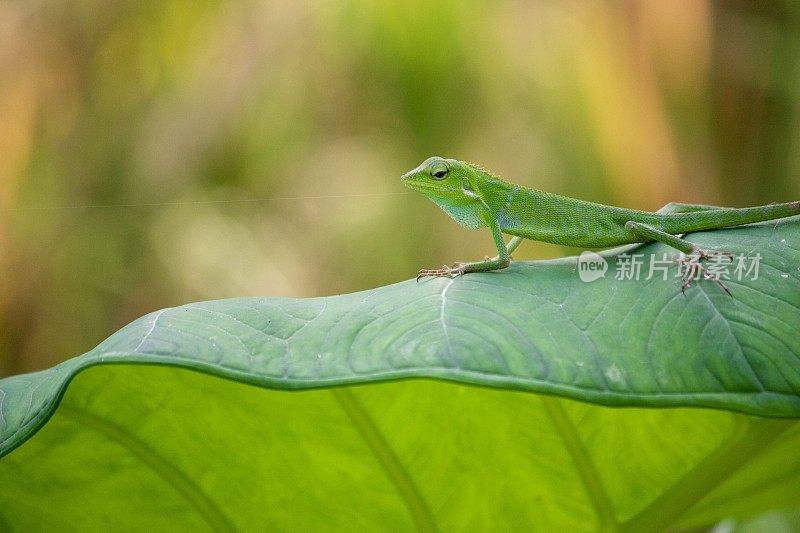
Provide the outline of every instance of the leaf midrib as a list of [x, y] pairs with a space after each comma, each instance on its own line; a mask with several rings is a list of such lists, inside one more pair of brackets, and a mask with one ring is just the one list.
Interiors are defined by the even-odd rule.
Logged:
[[434, 518], [423, 497], [407, 470], [377, 426], [352, 392], [344, 387], [330, 388], [330, 391], [383, 469], [385, 474], [395, 487], [398, 493], [405, 503], [408, 511], [419, 531], [438, 531]]
[[618, 525], [613, 506], [607, 495], [600, 476], [591, 459], [572, 422], [563, 408], [560, 399], [553, 397], [542, 395], [541, 401], [556, 431], [563, 441], [586, 491], [588, 497], [598, 517], [598, 531], [614, 531]]
[[740, 422], [729, 437], [689, 470], [671, 486], [660, 493], [658, 497], [638, 513], [621, 524], [621, 530], [634, 532], [661, 531], [677, 523], [683, 516], [716, 488], [732, 476], [741, 468], [750, 462], [757, 455], [763, 454], [776, 439], [793, 425], [796, 421], [777, 419], [764, 419], [753, 417]]
[[213, 531], [234, 532], [237, 530], [215, 503], [191, 481], [187, 475], [172, 465], [167, 459], [160, 455], [151, 447], [128, 431], [107, 419], [86, 411], [70, 404], [63, 400], [59, 408], [59, 415], [65, 415], [72, 420], [98, 432], [126, 449], [181, 495], [187, 502], [206, 522]]

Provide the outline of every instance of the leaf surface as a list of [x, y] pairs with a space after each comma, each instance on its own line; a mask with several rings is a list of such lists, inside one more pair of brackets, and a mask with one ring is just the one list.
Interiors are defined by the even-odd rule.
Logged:
[[[0, 521], [16, 531], [64, 525], [78, 529], [123, 523], [133, 529], [164, 528], [165, 520], [184, 528], [227, 530], [264, 528], [500, 529], [514, 527], [575, 530], [688, 528], [795, 503], [800, 489], [800, 425], [800, 234], [800, 221], [793, 219], [690, 236], [698, 245], [752, 257], [760, 253], [758, 278], [730, 279], [732, 299], [711, 282], [700, 282], [681, 295], [672, 263], [668, 279], [617, 280], [614, 275], [625, 256], [616, 251], [604, 254], [610, 265], [605, 277], [588, 284], [579, 280], [576, 258], [512, 265], [507, 271], [403, 283], [360, 293], [313, 299], [244, 298], [197, 303], [158, 311], [131, 323], [88, 353], [42, 372], [0, 380], [0, 454]], [[649, 244], [626, 251], [642, 255], [645, 279], [648, 262], [673, 252], [659, 244]]]

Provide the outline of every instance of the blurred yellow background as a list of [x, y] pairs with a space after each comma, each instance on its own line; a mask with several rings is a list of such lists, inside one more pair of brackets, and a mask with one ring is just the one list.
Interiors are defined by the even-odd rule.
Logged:
[[[252, 295], [308, 297], [365, 289], [413, 277], [419, 268], [484, 257], [493, 250], [488, 232], [468, 232], [451, 221], [433, 203], [402, 188], [398, 177], [432, 154], [474, 161], [515, 182], [571, 196], [629, 207], [655, 209], [671, 200], [741, 206], [800, 199], [800, 6], [797, 2], [701, 1], [460, 1], [275, 0], [11, 1], [0, 3], [0, 376], [39, 369], [86, 351], [124, 324], [151, 310], [197, 300]], [[516, 258], [556, 257], [566, 250], [528, 242]]]

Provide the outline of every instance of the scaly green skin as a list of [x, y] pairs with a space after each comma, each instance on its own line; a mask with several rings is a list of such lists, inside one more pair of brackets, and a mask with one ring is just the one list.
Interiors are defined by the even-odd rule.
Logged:
[[[468, 263], [459, 263], [452, 267], [420, 271], [418, 277], [433, 276], [455, 276], [471, 272], [498, 270], [508, 266], [511, 253], [523, 238], [585, 248], [600, 248], [632, 243], [660, 241], [692, 257], [688, 260], [682, 288], [686, 288], [696, 275], [716, 281], [727, 291], [719, 279], [700, 265], [699, 260], [715, 255], [730, 256], [723, 253], [706, 253], [690, 242], [674, 236], [695, 231], [721, 228], [777, 219], [800, 214], [800, 201], [747, 208], [726, 208], [704, 205], [670, 204], [658, 212], [651, 212], [620, 208], [556, 195], [512, 184], [471, 163], [433, 156], [401, 178], [405, 185], [426, 195], [462, 226], [472, 229], [487, 227], [491, 230], [499, 255], [491, 260]], [[515, 236], [507, 246], [504, 242], [502, 233]]]

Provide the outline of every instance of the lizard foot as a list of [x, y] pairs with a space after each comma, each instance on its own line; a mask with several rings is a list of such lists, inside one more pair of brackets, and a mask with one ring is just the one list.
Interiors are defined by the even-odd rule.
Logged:
[[446, 265], [439, 269], [424, 269], [419, 271], [417, 275], [417, 283], [421, 278], [430, 277], [449, 277], [453, 278], [465, 274], [465, 263], [455, 263], [452, 268]]
[[729, 262], [733, 262], [733, 255], [726, 252], [707, 252], [697, 248], [692, 253], [681, 258], [679, 262], [683, 267], [683, 274], [681, 278], [681, 290], [684, 295], [686, 290], [691, 286], [692, 281], [699, 279], [704, 279], [714, 281], [730, 296], [732, 295], [729, 289], [722, 281], [719, 275], [715, 272], [710, 270], [701, 264], [701, 260], [711, 260], [717, 262], [722, 258], [726, 258]]

